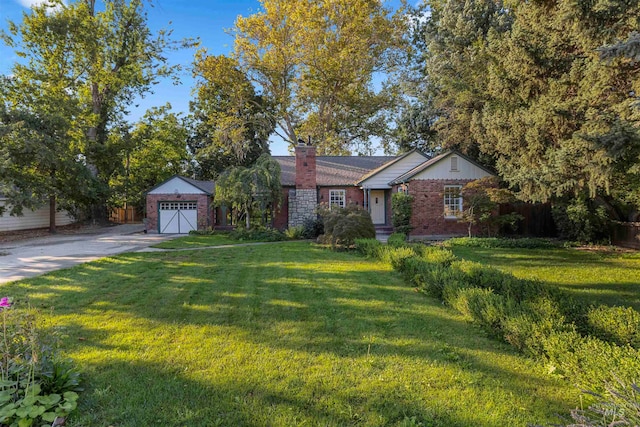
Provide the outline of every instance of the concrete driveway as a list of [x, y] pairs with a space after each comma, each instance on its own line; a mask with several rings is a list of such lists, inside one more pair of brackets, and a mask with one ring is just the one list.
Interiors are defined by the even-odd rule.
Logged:
[[0, 244], [0, 284], [35, 276], [55, 270], [66, 268], [108, 256], [124, 252], [135, 252], [162, 241], [177, 237], [179, 235], [143, 234], [144, 225], [128, 224], [95, 230], [88, 234], [60, 235], [49, 236], [8, 243]]

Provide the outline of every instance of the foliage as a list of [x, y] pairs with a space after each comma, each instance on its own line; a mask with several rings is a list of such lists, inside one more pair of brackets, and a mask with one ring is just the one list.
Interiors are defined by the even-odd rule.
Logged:
[[392, 195], [391, 201], [392, 207], [392, 223], [395, 231], [407, 235], [410, 233], [413, 228], [411, 223], [413, 200], [413, 196], [401, 192], [397, 192]]
[[229, 235], [232, 239], [239, 241], [247, 241], [270, 242], [281, 241], [286, 240], [287, 236], [282, 232], [273, 228], [261, 226], [262, 227], [255, 227], [248, 229], [239, 228], [231, 232]]
[[303, 226], [295, 226], [287, 228], [284, 232], [285, 235], [288, 239], [293, 240], [297, 240], [302, 238], [303, 232], [304, 231]]
[[174, 175], [184, 173], [189, 158], [185, 143], [188, 134], [186, 124], [179, 114], [172, 113], [170, 103], [165, 106], [150, 108], [131, 130], [121, 128], [121, 132], [113, 131], [110, 136], [114, 141], [110, 142], [115, 151], [117, 146], [118, 158], [122, 159], [121, 163], [114, 171], [109, 183], [112, 193], [110, 200], [110, 206], [135, 206], [141, 210], [145, 205], [145, 192], [157, 184], [166, 180]]
[[55, 353], [51, 341], [51, 335], [47, 336], [38, 318], [39, 313], [32, 309], [16, 309], [5, 296], [0, 302], [2, 313], [2, 359], [0, 359], [0, 421], [3, 425], [20, 427], [52, 422], [57, 418], [63, 418], [76, 409], [78, 397], [77, 391], [81, 391], [78, 372], [68, 362], [60, 359]]
[[592, 201], [581, 198], [575, 198], [566, 203], [557, 203], [552, 208], [552, 212], [553, 218], [561, 238], [572, 241], [585, 242], [593, 242], [600, 241], [609, 236], [609, 218], [604, 206], [596, 206]]
[[613, 342], [619, 345], [629, 345], [640, 350], [640, 313], [629, 307], [613, 307], [600, 305], [588, 311], [587, 316], [587, 320], [589, 329], [593, 335], [604, 340]]
[[201, 179], [214, 179], [227, 168], [233, 166], [251, 166], [261, 154], [269, 153], [268, 139], [274, 128], [272, 113], [263, 96], [257, 94], [252, 84], [239, 68], [239, 64], [233, 58], [207, 55], [205, 51], [199, 51], [195, 58], [194, 73], [196, 77], [195, 98], [189, 105], [193, 116], [194, 135], [190, 139], [189, 145], [197, 163], [196, 175]]
[[391, 246], [402, 246], [406, 244], [407, 238], [406, 234], [397, 232], [390, 235], [387, 240], [387, 244]]
[[325, 0], [311, 3], [301, 0], [261, 0], [261, 11], [247, 17], [238, 17], [232, 30], [235, 37], [234, 59], [250, 81], [262, 90], [262, 94], [273, 109], [273, 117], [277, 124], [276, 130], [284, 140], [293, 146], [300, 137], [310, 136], [318, 147], [319, 154], [344, 154], [354, 150], [362, 153], [370, 151], [371, 137], [384, 135], [387, 129], [385, 112], [393, 106], [394, 97], [388, 91], [375, 91], [372, 82], [375, 75], [399, 65], [403, 50], [403, 33], [406, 26], [401, 12], [392, 17], [380, 2], [365, 0]]
[[[8, 31], [2, 38], [24, 60], [15, 64], [11, 74], [21, 77], [29, 73], [39, 76], [36, 82], [44, 76], [48, 79], [47, 89], [41, 92], [34, 91], [44, 102], [45, 106], [58, 108], [57, 114], [71, 130], [69, 136], [71, 147], [81, 153], [72, 152], [64, 156], [68, 161], [81, 158], [98, 184], [73, 187], [77, 189], [91, 187], [90, 196], [94, 206], [92, 213], [97, 220], [106, 220], [106, 202], [109, 195], [108, 182], [122, 161], [109, 135], [125, 118], [128, 106], [134, 102], [135, 98], [149, 92], [160, 77], [174, 76], [179, 67], [167, 65], [165, 52], [178, 47], [191, 46], [192, 42], [175, 43], [170, 40], [170, 33], [163, 30], [154, 35], [148, 27], [142, 0], [86, 1], [66, 2], [54, 0], [38, 4], [22, 16], [22, 23], [9, 22]], [[35, 99], [16, 105], [14, 109], [21, 110], [37, 105]], [[61, 94], [74, 102], [58, 102]]]
[[368, 258], [372, 258], [375, 259], [379, 258], [378, 251], [382, 248], [383, 244], [378, 240], [374, 238], [357, 238], [354, 242], [355, 249], [361, 254]]
[[354, 204], [349, 204], [345, 208], [329, 207], [321, 207], [319, 212], [324, 221], [324, 234], [321, 239], [334, 247], [337, 246], [349, 247], [353, 245], [356, 239], [365, 238], [375, 238], [376, 232], [369, 212]]
[[314, 239], [324, 233], [324, 224], [322, 219], [317, 218], [315, 219], [307, 218], [303, 223], [302, 237], [306, 239]]
[[266, 224], [267, 213], [271, 213], [272, 217], [279, 207], [282, 195], [280, 180], [281, 171], [279, 163], [267, 154], [262, 154], [252, 167], [231, 167], [221, 174], [217, 180], [214, 201], [215, 207], [226, 206], [232, 208], [236, 215], [236, 224], [241, 214], [245, 217], [246, 228], [249, 229], [252, 213], [256, 212], [262, 216], [262, 225]]
[[507, 203], [513, 200], [513, 195], [509, 190], [498, 187], [498, 183], [496, 177], [485, 177], [468, 183], [462, 188], [461, 195], [463, 199], [463, 210], [460, 214], [460, 221], [467, 223], [468, 227], [468, 237], [472, 238], [472, 230], [474, 226], [479, 225], [483, 228], [485, 235], [490, 236], [498, 232], [502, 226], [507, 225], [513, 227], [518, 220], [522, 219], [521, 215], [514, 213], [499, 215], [498, 211], [500, 203]]
[[483, 238], [466, 237], [462, 238], [454, 238], [446, 240], [443, 244], [446, 247], [455, 247], [457, 246], [483, 248], [521, 248], [526, 249], [549, 248], [558, 247], [558, 243], [548, 239], [536, 238]]

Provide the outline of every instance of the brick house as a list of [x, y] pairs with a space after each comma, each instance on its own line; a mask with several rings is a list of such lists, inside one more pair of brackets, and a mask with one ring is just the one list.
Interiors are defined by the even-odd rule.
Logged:
[[[273, 221], [273, 226], [280, 229], [303, 224], [307, 218], [316, 218], [316, 207], [322, 203], [332, 206], [344, 206], [353, 203], [368, 210], [377, 229], [391, 232], [391, 197], [394, 192], [402, 191], [414, 197], [411, 235], [415, 237], [443, 237], [467, 234], [466, 225], [458, 222], [456, 214], [463, 208], [460, 190], [466, 183], [495, 174], [458, 152], [449, 151], [432, 158], [416, 149], [401, 156], [316, 156], [316, 148], [302, 143], [295, 147], [295, 156], [273, 156], [281, 167], [281, 180], [283, 195], [281, 207]], [[150, 191], [147, 195], [147, 230], [161, 232], [188, 232], [188, 227], [225, 226], [226, 216], [223, 211], [204, 210], [205, 203], [210, 204], [214, 189], [214, 183], [192, 180], [181, 177], [173, 177]], [[172, 218], [192, 218], [176, 227], [165, 224]], [[188, 200], [196, 204], [188, 205], [173, 205], [178, 201]], [[166, 211], [174, 210], [181, 211], [183, 207], [191, 211], [187, 213]], [[183, 184], [190, 185], [192, 193], [184, 193], [188, 189]]]

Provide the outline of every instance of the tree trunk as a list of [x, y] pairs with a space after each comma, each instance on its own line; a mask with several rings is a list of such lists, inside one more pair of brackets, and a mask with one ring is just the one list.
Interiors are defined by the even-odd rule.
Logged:
[[56, 222], [56, 197], [53, 193], [49, 197], [49, 231], [52, 235], [53, 234], [57, 233]]

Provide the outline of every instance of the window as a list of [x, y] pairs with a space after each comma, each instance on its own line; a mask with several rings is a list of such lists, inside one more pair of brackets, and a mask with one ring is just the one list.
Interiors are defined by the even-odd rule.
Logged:
[[458, 171], [458, 158], [457, 156], [453, 156], [450, 158], [451, 162], [451, 171]]
[[339, 208], [345, 208], [346, 192], [345, 190], [330, 190], [329, 193], [329, 205], [330, 209], [334, 206], [338, 207]]
[[447, 218], [453, 218], [457, 217], [461, 214], [462, 210], [462, 206], [461, 185], [444, 185], [444, 216]]
[[160, 202], [160, 210], [193, 210], [197, 209], [197, 202]]
[[408, 184], [404, 184], [399, 185], [397, 191], [400, 193], [409, 194], [409, 188]]

